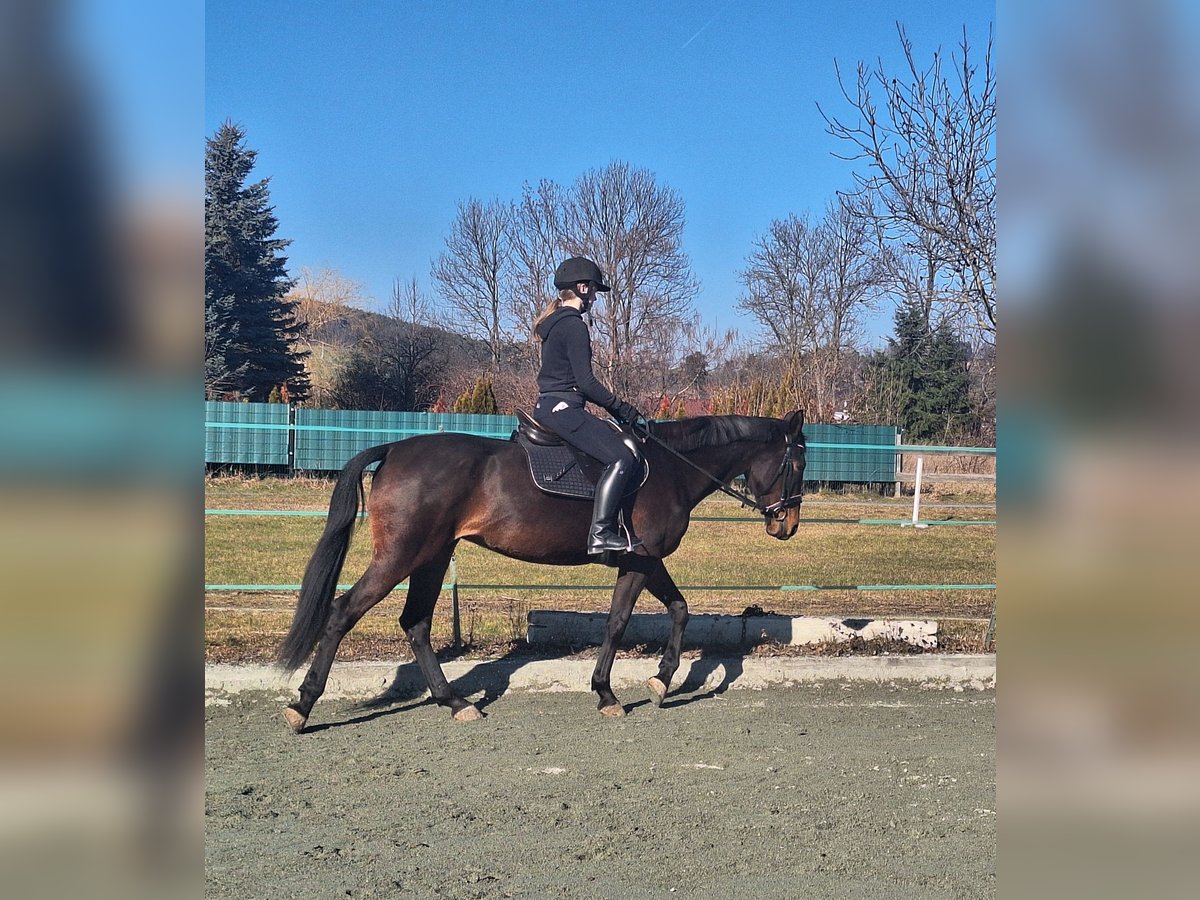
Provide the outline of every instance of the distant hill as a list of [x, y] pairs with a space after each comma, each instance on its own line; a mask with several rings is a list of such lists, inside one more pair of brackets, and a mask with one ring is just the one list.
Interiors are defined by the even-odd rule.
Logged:
[[[310, 330], [310, 340], [338, 348], [349, 349], [360, 343], [363, 336], [368, 335], [382, 341], [387, 334], [400, 330], [415, 329], [418, 334], [427, 335], [436, 340], [440, 347], [473, 360], [486, 359], [488, 354], [485, 343], [442, 327], [426, 325], [416, 325], [374, 311], [348, 307], [342, 307], [331, 310], [316, 327]], [[314, 305], [332, 308], [333, 304], [318, 304]]]
[[[314, 405], [327, 408], [425, 408], [440, 398], [449, 404], [491, 367], [487, 344], [444, 327], [410, 323], [375, 311], [311, 301], [304, 305], [310, 331], [308, 367]], [[532, 373], [527, 362], [528, 347], [521, 345], [510, 345], [505, 368], [493, 389], [510, 405], [523, 401], [516, 398], [527, 392], [523, 381], [532, 382]]]

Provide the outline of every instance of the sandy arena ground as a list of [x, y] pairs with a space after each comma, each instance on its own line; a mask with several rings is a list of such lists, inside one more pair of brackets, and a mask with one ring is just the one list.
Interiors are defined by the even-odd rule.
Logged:
[[367, 711], [350, 700], [326, 699], [316, 706], [309, 734], [293, 735], [282, 722], [279, 692], [238, 692], [207, 708], [206, 896], [237, 898], [313, 897], [594, 898], [992, 897], [995, 892], [995, 692], [835, 681], [763, 689], [682, 693], [657, 710], [632, 689], [620, 693], [631, 713], [619, 721], [598, 717], [593, 695], [580, 693], [507, 693], [488, 703], [481, 723], [455, 724], [446, 711], [419, 699]]

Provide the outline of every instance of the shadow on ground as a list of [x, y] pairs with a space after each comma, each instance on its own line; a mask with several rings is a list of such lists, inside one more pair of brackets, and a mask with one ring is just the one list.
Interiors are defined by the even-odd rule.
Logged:
[[[707, 700], [723, 693], [742, 676], [747, 648], [724, 647], [717, 650], [702, 650], [699, 659], [691, 659], [685, 680], [673, 686], [662, 706], [666, 708]], [[563, 659], [563, 652], [531, 654], [526, 648], [512, 650], [498, 658], [479, 661], [470, 671], [450, 682], [455, 693], [467, 698], [475, 697], [474, 705], [483, 712], [510, 689], [514, 674], [524, 666], [537, 661]], [[312, 731], [365, 722], [433, 703], [423, 675], [415, 660], [398, 665], [391, 683], [383, 692], [355, 706], [364, 713], [341, 721], [311, 726]], [[627, 713], [650, 703], [648, 698], [622, 704]], [[462, 658], [464, 654], [450, 652], [439, 655], [442, 662]], [[714, 682], [714, 677], [719, 671], [720, 679]]]

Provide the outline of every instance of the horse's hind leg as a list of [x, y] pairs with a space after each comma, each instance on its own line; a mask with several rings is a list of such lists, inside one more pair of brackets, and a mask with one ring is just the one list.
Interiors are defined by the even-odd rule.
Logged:
[[408, 638], [417, 662], [425, 678], [433, 699], [440, 705], [450, 707], [454, 720], [471, 721], [481, 718], [481, 713], [475, 706], [452, 691], [432, 648], [430, 638], [433, 613], [452, 552], [452, 547], [433, 562], [413, 572], [410, 578], [407, 599], [399, 621]]
[[659, 673], [647, 681], [655, 706], [661, 705], [668, 693], [671, 681], [679, 666], [684, 632], [689, 616], [686, 600], [661, 562], [649, 576], [646, 587], [666, 608], [671, 618], [672, 628], [660, 665]]
[[367, 611], [373, 607], [403, 580], [404, 573], [377, 560], [369, 566], [366, 572], [352, 588], [334, 600], [326, 627], [317, 647], [311, 666], [300, 687], [300, 698], [298, 702], [287, 707], [284, 713], [285, 718], [294, 731], [298, 732], [303, 728], [314, 705], [324, 691], [333, 661], [342, 640]]

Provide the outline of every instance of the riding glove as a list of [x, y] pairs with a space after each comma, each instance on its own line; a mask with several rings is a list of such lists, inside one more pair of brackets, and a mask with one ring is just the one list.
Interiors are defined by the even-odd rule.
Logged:
[[644, 418], [638, 409], [631, 404], [625, 401], [620, 401], [610, 410], [620, 424], [631, 425], [635, 423], [640, 419]]

